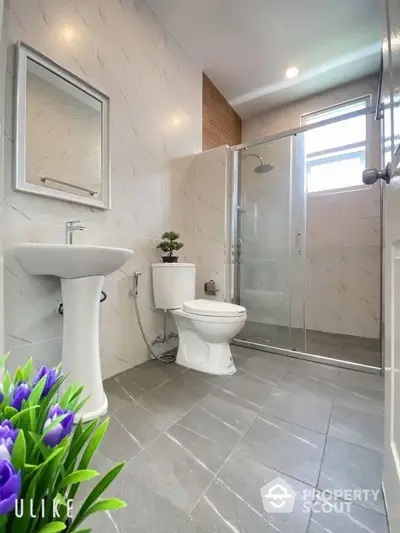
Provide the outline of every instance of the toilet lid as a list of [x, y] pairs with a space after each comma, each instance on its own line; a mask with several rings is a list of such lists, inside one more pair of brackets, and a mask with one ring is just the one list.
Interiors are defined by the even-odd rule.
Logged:
[[193, 314], [207, 316], [223, 317], [238, 316], [243, 316], [247, 313], [244, 307], [234, 304], [201, 299], [186, 302], [182, 305], [182, 309], [187, 312]]

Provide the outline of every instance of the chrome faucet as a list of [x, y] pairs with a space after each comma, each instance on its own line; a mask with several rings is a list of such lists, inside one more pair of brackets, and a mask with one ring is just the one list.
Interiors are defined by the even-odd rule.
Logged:
[[79, 220], [75, 220], [71, 221], [67, 221], [65, 225], [65, 244], [69, 244], [72, 245], [73, 243], [73, 233], [77, 231], [81, 231], [85, 229], [85, 225], [84, 227]]

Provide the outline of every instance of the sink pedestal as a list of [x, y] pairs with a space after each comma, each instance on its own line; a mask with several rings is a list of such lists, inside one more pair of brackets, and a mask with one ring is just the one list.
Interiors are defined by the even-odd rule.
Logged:
[[100, 297], [104, 279], [104, 276], [90, 276], [82, 278], [61, 279], [64, 324], [63, 329], [62, 362], [62, 373], [68, 376], [63, 385], [64, 389], [74, 382], [84, 385], [84, 391], [81, 397], [91, 396], [85, 404], [79, 414], [83, 421], [88, 421], [99, 417], [107, 411], [108, 402], [103, 387], [100, 362], [99, 330]]

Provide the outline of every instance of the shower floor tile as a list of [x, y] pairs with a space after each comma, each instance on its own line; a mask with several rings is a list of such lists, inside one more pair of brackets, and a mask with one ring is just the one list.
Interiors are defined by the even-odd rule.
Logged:
[[[238, 370], [234, 376], [214, 377], [186, 370], [173, 365], [163, 368], [157, 363], [145, 363], [106, 381], [105, 386], [110, 399], [111, 427], [92, 466], [102, 472], [115, 461], [127, 460], [122, 476], [107, 491], [107, 495], [123, 498], [129, 507], [109, 515], [90, 517], [83, 527], [92, 527], [96, 533], [201, 533], [220, 532], [263, 533], [280, 531], [284, 533], [319, 533], [328, 529], [332, 533], [351, 532], [354, 519], [360, 532], [366, 529], [388, 533], [381, 495], [374, 503], [352, 503], [345, 513], [324, 515], [313, 513], [309, 504], [325, 489], [370, 487], [379, 489], [382, 469], [381, 439], [383, 430], [380, 424], [383, 378], [353, 371], [333, 370], [318, 364], [233, 346], [232, 350]], [[264, 507], [260, 489], [270, 482], [289, 485], [295, 498], [293, 510], [288, 514], [273, 513]], [[374, 422], [373, 428], [367, 425], [370, 415]], [[87, 494], [91, 484], [90, 480], [82, 493]]]
[[296, 351], [303, 352], [346, 361], [378, 367], [381, 366], [381, 355], [380, 340], [376, 339], [318, 331], [308, 329], [305, 335], [304, 330], [297, 328], [292, 328], [291, 331], [288, 327], [248, 321], [245, 326], [237, 337], [237, 339], [253, 342], [268, 346], [293, 350], [293, 357], [296, 357]]

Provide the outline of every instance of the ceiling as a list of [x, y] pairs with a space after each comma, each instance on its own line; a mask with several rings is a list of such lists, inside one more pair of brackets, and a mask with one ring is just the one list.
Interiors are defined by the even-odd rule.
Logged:
[[[146, 0], [194, 60], [204, 71], [240, 115], [245, 118], [290, 101], [298, 99], [378, 71], [380, 58], [380, 2], [376, 0]], [[300, 75], [290, 80], [285, 77], [285, 70], [292, 65], [300, 68]]]

